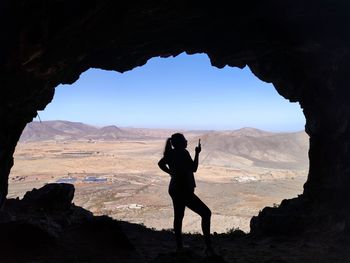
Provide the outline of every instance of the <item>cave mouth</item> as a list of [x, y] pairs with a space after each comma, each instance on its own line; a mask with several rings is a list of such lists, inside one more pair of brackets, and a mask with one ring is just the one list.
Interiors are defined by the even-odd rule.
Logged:
[[311, 1], [238, 1], [233, 9], [230, 2], [212, 4], [192, 2], [167, 1], [125, 2], [100, 0], [71, 2], [65, 1], [6, 1], [2, 4], [3, 34], [6, 40], [1, 42], [1, 62], [0, 117], [2, 121], [0, 133], [0, 207], [5, 203], [8, 192], [8, 181], [13, 162], [13, 156], [17, 143], [24, 128], [53, 98], [55, 88], [60, 84], [70, 84], [76, 81], [81, 73], [91, 68], [97, 68], [124, 72], [143, 65], [152, 57], [170, 57], [185, 52], [189, 54], [204, 53], [210, 58], [212, 65], [221, 68], [228, 66], [243, 68], [247, 65], [259, 79], [273, 84], [280, 95], [293, 102], [299, 102], [306, 118], [305, 131], [310, 137], [308, 178], [302, 195], [295, 199], [282, 202], [278, 209], [265, 209], [254, 222], [256, 232], [268, 234], [278, 226], [280, 230], [287, 229], [287, 233], [307, 231], [312, 228], [323, 234], [331, 226], [341, 226], [339, 231], [349, 232], [350, 174], [350, 158], [349, 91], [350, 61], [348, 24], [350, 7], [347, 1], [321, 1], [316, 5]]
[[[69, 182], [76, 185], [75, 203], [97, 214], [106, 214], [115, 218], [143, 224], [159, 229], [171, 227], [172, 210], [170, 197], [166, 200], [168, 177], [160, 172], [156, 164], [160, 157], [166, 137], [176, 130], [183, 130], [189, 141], [189, 150], [192, 156], [197, 139], [202, 138], [203, 152], [197, 177], [198, 183], [197, 192], [213, 211], [213, 231], [220, 233], [232, 228], [239, 228], [249, 232], [249, 219], [265, 206], [276, 206], [282, 199], [295, 197], [302, 192], [302, 185], [306, 181], [307, 167], [307, 137], [299, 132], [303, 126], [300, 121], [302, 113], [279, 96], [271, 84], [261, 82], [249, 70], [227, 67], [220, 69], [210, 67], [208, 57], [201, 55], [182, 56], [171, 59], [154, 58], [144, 66], [122, 74], [94, 69], [86, 72], [74, 84], [56, 88], [55, 98], [40, 115], [43, 123], [37, 123], [38, 132], [66, 129], [51, 137], [35, 137], [35, 133], [28, 136], [26, 129], [21, 140], [27, 143], [18, 145], [10, 178], [9, 198], [19, 194], [14, 188], [25, 184], [36, 188], [47, 182]], [[159, 128], [163, 129], [156, 138], [122, 138], [120, 126], [154, 129]], [[99, 141], [97, 135], [88, 134], [77, 139], [77, 130], [90, 127], [77, 126], [76, 122], [104, 126], [105, 141]], [[184, 231], [199, 232], [200, 228], [199, 218], [190, 212], [184, 221]], [[46, 120], [66, 120], [75, 122], [45, 123]], [[129, 181], [137, 183], [127, 188], [123, 185]], [[235, 151], [235, 143], [246, 149]], [[123, 128], [128, 132], [143, 131]], [[299, 123], [288, 126], [292, 120]], [[33, 169], [24, 169], [23, 165], [29, 166]], [[165, 122], [171, 118], [175, 123]], [[245, 128], [238, 131], [228, 132], [240, 128]], [[160, 206], [162, 211], [155, 215]], [[235, 126], [227, 126], [232, 121]], [[161, 196], [162, 201], [153, 196]], [[150, 107], [158, 103], [159, 107]], [[136, 185], [142, 186], [142, 192]], [[102, 189], [97, 194], [95, 189]], [[91, 195], [96, 200], [91, 202]], [[224, 144], [229, 147], [223, 149]]]
[[93, 69], [84, 72], [74, 84], [57, 86], [54, 103], [49, 104], [44, 112], [39, 112], [42, 120], [68, 119], [101, 126], [115, 124], [126, 127], [159, 128], [209, 130], [226, 130], [250, 127], [273, 132], [280, 131], [284, 132], [299, 131], [304, 129], [305, 119], [299, 105], [295, 103], [286, 103], [285, 99], [278, 94], [272, 85], [261, 81], [254, 76], [248, 67], [241, 69], [227, 66], [220, 69], [211, 66], [209, 58], [202, 54], [188, 55], [183, 53], [174, 58], [154, 58], [149, 60], [147, 64], [123, 73]]

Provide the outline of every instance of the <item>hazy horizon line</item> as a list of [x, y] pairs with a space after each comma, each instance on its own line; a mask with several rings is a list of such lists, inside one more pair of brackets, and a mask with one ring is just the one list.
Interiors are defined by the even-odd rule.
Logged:
[[254, 129], [267, 132], [278, 133], [282, 133], [284, 132], [289, 133], [305, 131], [305, 129], [297, 129], [299, 130], [293, 129], [264, 129], [251, 126], [241, 126], [237, 128], [195, 128], [185, 127], [187, 128], [181, 127], [163, 127], [155, 126], [151, 127], [133, 126], [129, 126], [119, 125], [114, 123], [108, 124], [97, 124], [80, 121], [66, 120], [59, 119], [51, 120], [39, 120], [38, 118], [34, 118], [32, 122], [52, 122], [56, 121], [76, 123], [80, 123], [98, 128], [101, 128], [109, 126], [115, 126], [119, 128], [142, 129], [168, 130], [189, 131], [204, 131], [208, 132], [219, 131], [235, 131], [243, 129]]

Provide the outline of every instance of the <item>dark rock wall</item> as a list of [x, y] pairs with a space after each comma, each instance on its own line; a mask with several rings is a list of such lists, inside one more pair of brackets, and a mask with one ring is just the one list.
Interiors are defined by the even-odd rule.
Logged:
[[7, 178], [13, 162], [13, 151], [24, 126], [36, 116], [36, 111], [42, 109], [52, 100], [55, 87], [61, 83], [74, 83], [82, 72], [92, 67], [123, 72], [144, 64], [154, 56], [175, 56], [182, 52], [208, 54], [213, 65], [220, 68], [226, 65], [243, 68], [248, 65], [255, 75], [262, 80], [273, 83], [278, 92], [288, 100], [301, 103], [306, 119], [306, 130], [310, 137], [310, 171], [304, 194], [310, 199], [322, 202], [329, 199], [344, 200], [350, 188], [350, 177], [349, 149], [350, 137], [348, 121], [350, 113], [349, 104], [350, 95], [347, 86], [350, 77], [349, 52], [350, 35], [348, 30], [350, 22], [350, 2], [329, 0], [307, 1], [277, 0], [217, 1], [213, 2], [156, 0], [136, 1], [77, 0], [5, 0], [1, 2], [0, 15], [1, 34], [0, 49], [0, 117], [2, 125], [0, 132], [0, 190], [2, 201], [7, 192]]

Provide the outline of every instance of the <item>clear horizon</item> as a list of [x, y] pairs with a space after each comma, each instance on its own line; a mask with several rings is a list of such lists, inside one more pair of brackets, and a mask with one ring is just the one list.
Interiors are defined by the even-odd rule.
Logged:
[[97, 126], [115, 125], [119, 127], [171, 129], [194, 130], [235, 130], [246, 127], [255, 128], [267, 131], [297, 131], [304, 130], [305, 118], [298, 103], [291, 103], [278, 94], [272, 84], [263, 82], [254, 76], [247, 67], [243, 69], [228, 67], [221, 69], [213, 67], [206, 55], [191, 55], [181, 54], [174, 58], [154, 58], [149, 60], [147, 64], [124, 73], [95, 69], [91, 69], [83, 73], [77, 81], [71, 85], [58, 85], [53, 101], [39, 115], [42, 121], [55, 120], [64, 120], [84, 123]]

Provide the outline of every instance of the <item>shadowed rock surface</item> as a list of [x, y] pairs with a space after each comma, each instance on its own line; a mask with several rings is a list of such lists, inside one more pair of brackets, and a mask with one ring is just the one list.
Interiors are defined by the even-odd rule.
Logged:
[[[321, 205], [326, 213], [316, 215], [320, 220], [330, 212], [331, 207], [340, 207], [342, 220], [348, 221], [348, 205], [350, 201], [350, 124], [350, 91], [348, 87], [350, 78], [350, 35], [347, 28], [350, 23], [350, 2], [343, 0], [297, 1], [261, 0], [240, 1], [231, 6], [231, 2], [165, 1], [109, 1], [105, 0], [49, 1], [6, 0], [1, 2], [0, 15], [2, 38], [0, 45], [0, 116], [2, 127], [0, 134], [0, 205], [4, 202], [7, 194], [8, 176], [13, 163], [13, 155], [16, 144], [26, 124], [53, 99], [55, 86], [75, 82], [81, 73], [92, 67], [123, 72], [145, 64], [148, 59], [156, 56], [167, 57], [182, 53], [207, 53], [213, 66], [221, 68], [227, 65], [242, 68], [247, 65], [257, 77], [266, 82], [271, 82], [279, 93], [288, 100], [300, 103], [306, 118], [306, 131], [310, 137], [310, 169], [303, 196], [316, 212]], [[292, 206], [289, 214], [295, 213]], [[289, 203], [284, 209], [289, 210]], [[277, 216], [272, 212], [271, 217]]]
[[[4, 211], [1, 212], [0, 229], [0, 247], [1, 257], [0, 262], [13, 263], [46, 262], [99, 263], [124, 262], [128, 263], [149, 262], [155, 263], [174, 262], [215, 262], [219, 263], [226, 262], [245, 263], [249, 262], [276, 263], [344, 263], [350, 261], [350, 238], [349, 231], [342, 225], [329, 229], [318, 229], [312, 226], [302, 235], [296, 235], [295, 229], [286, 229], [288, 225], [270, 229], [275, 234], [270, 236], [255, 234], [246, 234], [239, 230], [231, 230], [226, 234], [213, 234], [213, 243], [217, 255], [205, 256], [203, 237], [198, 234], [184, 234], [184, 241], [189, 247], [180, 252], [175, 251], [174, 235], [170, 230], [157, 231], [135, 224], [113, 220], [106, 216], [95, 217], [88, 211], [74, 205], [67, 199], [63, 201], [59, 196], [72, 191], [74, 187], [68, 184], [49, 184], [40, 189], [28, 192], [27, 196], [35, 195], [43, 198], [50, 197], [46, 202], [37, 202], [38, 199], [7, 200]], [[54, 207], [46, 206], [51, 203]]]
[[[136, 261], [138, 255], [133, 246], [123, 232], [118, 222], [106, 216], [93, 216], [92, 213], [71, 203], [74, 195], [74, 186], [69, 184], [48, 184], [39, 189], [34, 189], [26, 194], [22, 200], [14, 199], [7, 200], [4, 208], [0, 215], [0, 232], [1, 262], [114, 262], [118, 259], [124, 259], [127, 263], [129, 258]], [[102, 256], [104, 261], [99, 261]]]

